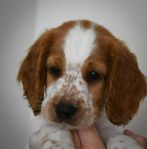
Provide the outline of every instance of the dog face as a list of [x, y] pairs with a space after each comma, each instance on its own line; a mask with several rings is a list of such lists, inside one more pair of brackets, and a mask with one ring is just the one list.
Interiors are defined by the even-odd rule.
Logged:
[[28, 54], [22, 63], [18, 75], [18, 80], [23, 82], [24, 94], [27, 98], [32, 109], [35, 115], [41, 113], [47, 121], [63, 124], [72, 128], [79, 128], [92, 125], [98, 118], [101, 110], [105, 107], [108, 118], [113, 123], [117, 125], [126, 124], [136, 112], [138, 108], [140, 100], [146, 95], [146, 83], [144, 77], [138, 68], [135, 56], [134, 56], [122, 42], [115, 37], [107, 30], [101, 26], [92, 22], [83, 20], [81, 21], [73, 21], [67, 22], [60, 26], [51, 30], [49, 30], [42, 34], [38, 40], [33, 45], [30, 49]]

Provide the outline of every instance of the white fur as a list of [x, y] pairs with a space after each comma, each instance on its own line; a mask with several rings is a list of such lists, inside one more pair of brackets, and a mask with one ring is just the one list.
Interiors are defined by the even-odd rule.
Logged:
[[144, 149], [138, 144], [137, 143], [137, 142], [131, 138], [127, 136], [123, 135], [118, 135], [116, 136], [115, 136], [111, 138], [109, 138], [106, 145], [107, 149]]
[[[36, 117], [35, 116], [34, 120], [38, 128], [34, 133], [30, 136], [29, 145], [31, 149], [63, 149], [75, 149], [75, 148], [74, 144], [72, 140], [71, 133], [66, 129], [61, 126], [61, 127], [52, 123], [46, 123], [46, 122], [41, 115]], [[40, 124], [40, 128], [38, 127]]]
[[[71, 135], [70, 131], [66, 129], [67, 128], [61, 125], [57, 125], [52, 123], [46, 123], [42, 117], [41, 115], [36, 117], [35, 116], [34, 120], [38, 128], [31, 136], [30, 138], [30, 142], [29, 146], [31, 146], [31, 149], [47, 149], [51, 148], [58, 149], [75, 149], [75, 148]], [[102, 140], [106, 143], [107, 149], [144, 149], [140, 146], [131, 138], [122, 134], [121, 131], [122, 130], [117, 128], [111, 123], [110, 123], [106, 115], [105, 111], [104, 110], [101, 114], [99, 121], [97, 123], [97, 128], [103, 137], [102, 138], [106, 140]], [[102, 121], [104, 125], [102, 125], [101, 121], [102, 119]], [[40, 124], [40, 128], [38, 127]], [[56, 142], [56, 144], [54, 143], [52, 142]]]
[[119, 127], [111, 123], [108, 118], [106, 114], [105, 108], [104, 107], [100, 114], [100, 116], [97, 121], [95, 127], [96, 125], [97, 131], [98, 129], [100, 136], [101, 134], [101, 137], [105, 143], [106, 143], [109, 138], [122, 134], [123, 128], [121, 127]]
[[93, 25], [91, 25], [91, 28], [87, 29], [81, 27], [80, 23], [78, 23], [71, 29], [70, 29], [65, 38], [64, 42], [64, 46], [63, 46], [67, 62], [73, 64], [73, 63], [77, 63], [82, 64], [90, 54], [90, 53], [93, 49], [95, 46], [94, 41], [95, 43], [96, 36]]
[[42, 107], [46, 106], [48, 102], [52, 99], [52, 97], [58, 93], [61, 89], [61, 88], [64, 83], [64, 79], [62, 78], [59, 79], [48, 87], [47, 88], [44, 94], [44, 99], [42, 103]]

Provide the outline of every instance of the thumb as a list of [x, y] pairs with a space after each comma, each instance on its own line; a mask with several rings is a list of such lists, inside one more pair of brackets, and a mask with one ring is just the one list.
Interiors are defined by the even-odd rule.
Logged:
[[82, 148], [87, 149], [91, 148], [96, 149], [94, 148], [104, 149], [104, 145], [101, 140], [99, 135], [98, 135], [97, 131], [95, 127], [90, 127], [92, 128], [87, 128], [80, 130], [79, 131], [79, 135], [82, 147]]

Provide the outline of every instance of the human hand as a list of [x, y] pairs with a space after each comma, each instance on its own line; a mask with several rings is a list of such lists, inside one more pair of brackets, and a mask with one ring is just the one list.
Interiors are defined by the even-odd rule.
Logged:
[[136, 134], [131, 131], [126, 129], [126, 131], [125, 129], [123, 133], [128, 136], [129, 136], [134, 139], [137, 143], [145, 149], [147, 149], [147, 139], [144, 137]]
[[76, 148], [77, 149], [105, 149], [105, 147], [98, 133], [97, 132], [95, 127], [89, 127], [91, 128], [87, 128], [77, 131], [73, 131], [72, 134], [73, 138]]

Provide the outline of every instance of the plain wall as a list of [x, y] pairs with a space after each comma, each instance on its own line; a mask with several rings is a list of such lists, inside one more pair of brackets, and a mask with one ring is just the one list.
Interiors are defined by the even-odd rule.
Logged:
[[[0, 2], [0, 149], [7, 149], [9, 148], [14, 149], [23, 149], [25, 146], [29, 132], [30, 112], [26, 102], [23, 98], [22, 93], [21, 86], [17, 84], [16, 77], [20, 63], [22, 59], [26, 54], [28, 48], [39, 35], [47, 28], [55, 27], [66, 21], [74, 19], [89, 19], [103, 25], [109, 29], [112, 33], [124, 41], [137, 56], [140, 68], [145, 75], [147, 75], [147, 66], [146, 68], [147, 60], [146, 58], [147, 54], [146, 46], [147, 48], [147, 32], [146, 28], [147, 24], [147, 0], [131, 0], [127, 1], [119, 0], [113, 0], [109, 1], [103, 0], [38, 0], [4, 0]], [[147, 100], [145, 100], [141, 106], [139, 111], [128, 127], [133, 130], [139, 134], [143, 135], [147, 137], [147, 120], [146, 116], [147, 110]]]
[[21, 86], [16, 83], [16, 77], [20, 63], [22, 59], [26, 54], [28, 48], [32, 43], [34, 39], [34, 35], [36, 19], [36, 0], [2, 0], [0, 3], [0, 149], [23, 149], [27, 141], [29, 130], [30, 112], [26, 102], [23, 99], [23, 94], [21, 90]]

